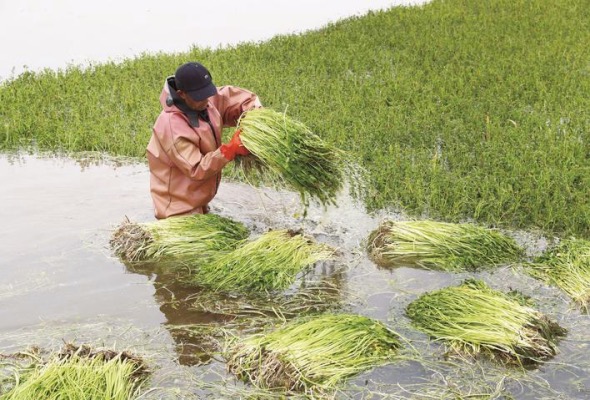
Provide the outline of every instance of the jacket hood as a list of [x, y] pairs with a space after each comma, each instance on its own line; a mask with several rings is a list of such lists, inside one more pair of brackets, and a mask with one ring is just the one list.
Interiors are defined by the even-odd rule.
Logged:
[[183, 111], [183, 108], [188, 109], [188, 108], [184, 102], [180, 97], [177, 92], [174, 75], [166, 78], [160, 97], [160, 102], [165, 112], [174, 112]]
[[208, 118], [208, 111], [201, 112], [191, 109], [178, 94], [177, 92], [174, 75], [166, 78], [164, 86], [160, 95], [160, 102], [163, 108], [164, 112], [180, 112], [187, 116], [192, 127], [199, 127], [198, 117], [200, 116], [207, 120]]

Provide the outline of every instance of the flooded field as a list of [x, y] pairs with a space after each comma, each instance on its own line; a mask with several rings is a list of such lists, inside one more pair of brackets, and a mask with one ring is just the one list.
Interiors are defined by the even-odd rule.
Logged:
[[[248, 313], [247, 299], [203, 296], [195, 289], [178, 284], [173, 273], [164, 273], [155, 266], [128, 267], [111, 254], [109, 241], [112, 230], [126, 218], [138, 222], [153, 221], [147, 166], [105, 160], [91, 154], [74, 159], [15, 154], [0, 155], [0, 177], [4, 185], [0, 194], [0, 353], [9, 354], [34, 345], [56, 350], [65, 341], [130, 350], [146, 358], [153, 372], [149, 391], [144, 398], [241, 398], [250, 390], [226, 374], [224, 363], [204, 337], [203, 327], [235, 327], [237, 319], [243, 332], [273, 322]], [[335, 261], [318, 266], [316, 274], [335, 288], [337, 308], [379, 319], [406, 338], [405, 361], [377, 368], [353, 379], [335, 397], [344, 398], [476, 398], [557, 399], [590, 399], [590, 319], [571, 305], [562, 293], [524, 275], [518, 266], [507, 266], [492, 273], [452, 274], [408, 268], [386, 269], [378, 267], [368, 259], [364, 250], [364, 240], [383, 218], [406, 219], [403, 215], [391, 212], [369, 215], [347, 195], [342, 194], [337, 206], [324, 209], [312, 206], [304, 219], [298, 195], [224, 181], [212, 206], [212, 212], [243, 222], [255, 235], [271, 229], [302, 229], [317, 240], [338, 247], [339, 255]], [[516, 289], [533, 298], [539, 310], [569, 330], [568, 335], [559, 344], [560, 352], [555, 358], [526, 370], [500, 366], [489, 362], [447, 357], [442, 346], [428, 341], [426, 336], [412, 328], [404, 312], [405, 307], [422, 293], [459, 283], [467, 277], [481, 278], [493, 288], [504, 290]], [[532, 254], [542, 251], [551, 240], [526, 232], [512, 232], [513, 236]]]

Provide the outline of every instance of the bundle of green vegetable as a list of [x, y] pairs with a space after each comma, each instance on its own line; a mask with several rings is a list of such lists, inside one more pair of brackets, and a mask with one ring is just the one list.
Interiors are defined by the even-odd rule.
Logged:
[[[259, 108], [245, 112], [241, 117], [238, 123], [238, 127], [242, 132], [240, 136], [243, 144], [255, 157], [255, 165], [262, 171], [266, 170], [273, 174], [278, 175], [287, 186], [299, 192], [305, 205], [309, 203], [310, 198], [316, 199], [323, 204], [333, 204], [337, 194], [344, 184], [344, 159], [343, 152], [329, 145], [302, 123], [273, 110], [265, 108]], [[243, 165], [252, 167], [251, 163]]]
[[146, 371], [138, 358], [128, 356], [126, 353], [101, 352], [89, 354], [73, 354], [68, 356], [60, 355], [45, 363], [35, 363], [25, 369], [15, 372], [15, 385], [7, 392], [0, 395], [0, 400], [24, 400], [41, 399], [45, 400], [86, 399], [128, 400], [139, 397], [140, 384], [145, 375]]
[[193, 215], [173, 217], [152, 222], [141, 223], [123, 222], [114, 232], [110, 241], [111, 247], [116, 255], [128, 261], [155, 261], [163, 259], [172, 259], [185, 261], [191, 264], [200, 263], [219, 252], [231, 250], [248, 237], [249, 233], [248, 229], [242, 224], [227, 218], [212, 214], [197, 214]]
[[434, 338], [446, 342], [452, 350], [475, 355], [481, 353], [508, 362], [536, 361], [556, 355], [557, 349], [556, 344], [557, 338], [565, 334], [565, 330], [515, 296], [508, 295], [490, 288], [484, 282], [476, 280], [468, 280], [459, 286], [446, 288], [423, 295], [408, 306], [406, 312], [417, 328]]
[[194, 283], [211, 288], [216, 291], [260, 291], [267, 292], [286, 289], [295, 281], [297, 275], [316, 262], [332, 258], [335, 250], [326, 245], [315, 242], [303, 235], [290, 232], [286, 230], [268, 231], [256, 239], [245, 243], [231, 252], [221, 254], [199, 268], [198, 272], [191, 279]]
[[297, 391], [319, 388], [329, 389], [334, 387], [346, 378], [376, 366], [392, 361], [400, 345], [397, 334], [380, 322], [363, 316], [343, 314], [327, 314], [316, 317], [291, 321], [275, 331], [264, 334], [257, 334], [243, 340], [230, 341], [224, 351], [229, 371], [241, 379], [261, 388], [278, 388]]
[[417, 265], [423, 268], [441, 270], [454, 272], [477, 269], [516, 261], [523, 255], [523, 251], [514, 240], [495, 230], [485, 228], [470, 224], [456, 224], [423, 220], [425, 221], [383, 221], [378, 228], [371, 233], [368, 240], [368, 251], [371, 258], [377, 263], [384, 266], [407, 265]]
[[558, 287], [571, 297], [573, 300], [587, 310], [590, 302], [590, 242], [586, 240], [573, 238], [569, 238], [562, 241], [556, 246], [552, 248], [536, 259], [533, 263], [527, 264], [527, 271], [533, 276]]

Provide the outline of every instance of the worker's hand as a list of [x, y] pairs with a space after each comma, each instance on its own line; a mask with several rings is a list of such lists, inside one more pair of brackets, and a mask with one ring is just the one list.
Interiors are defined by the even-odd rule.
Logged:
[[242, 143], [240, 136], [241, 131], [238, 128], [235, 132], [231, 140], [227, 144], [223, 144], [220, 149], [224, 157], [230, 161], [234, 159], [237, 155], [244, 156], [251, 154]]
[[240, 138], [241, 130], [237, 129], [239, 130], [236, 130], [232, 138], [232, 142], [234, 140], [238, 142], [238, 147], [236, 151], [236, 155], [242, 156], [246, 156], [252, 153], [244, 146]]

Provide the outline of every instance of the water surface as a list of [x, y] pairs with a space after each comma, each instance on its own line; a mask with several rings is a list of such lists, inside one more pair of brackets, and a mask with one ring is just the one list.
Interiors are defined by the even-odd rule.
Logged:
[[[174, 277], [149, 268], [131, 270], [110, 253], [108, 242], [113, 229], [126, 218], [139, 222], [154, 220], [148, 184], [149, 173], [144, 163], [126, 164], [100, 160], [90, 154], [77, 160], [67, 158], [4, 154], [0, 156], [0, 178], [4, 185], [0, 195], [0, 353], [11, 353], [35, 344], [53, 350], [68, 341], [133, 350], [147, 358], [155, 367], [152, 398], [164, 398], [174, 391], [181, 391], [180, 399], [199, 395], [198, 384], [219, 380], [233, 382], [224, 373], [223, 362], [207, 354], [207, 345], [185, 328], [191, 325], [223, 325], [226, 317], [193, 309], [193, 304], [199, 290], [178, 284]], [[468, 274], [450, 274], [409, 268], [385, 269], [377, 267], [365, 255], [363, 241], [383, 217], [399, 219], [404, 215], [391, 212], [369, 215], [345, 193], [339, 198], [337, 207], [311, 207], [306, 218], [302, 218], [302, 207], [297, 194], [224, 181], [212, 206], [213, 212], [244, 222], [256, 235], [269, 229], [300, 228], [318, 240], [339, 247], [340, 258], [321, 272], [342, 288], [342, 302], [350, 311], [380, 319], [408, 338], [425, 362], [396, 364], [378, 368], [351, 381], [356, 385], [354, 399], [378, 391], [393, 396], [412, 397], [407, 393], [449, 393], [449, 387], [444, 382], [451, 379], [458, 388], [472, 387], [480, 392], [491, 393], [497, 386], [521, 399], [556, 398], [587, 399], [590, 372], [587, 354], [590, 338], [588, 317], [571, 308], [564, 295], [527, 277], [515, 269], [503, 268], [493, 273], [473, 274], [499, 289], [517, 289], [534, 298], [542, 311], [571, 331], [560, 344], [560, 354], [552, 360], [524, 373], [491, 364], [474, 365], [467, 362], [446, 363], [442, 346], [428, 343], [423, 334], [413, 330], [404, 314], [405, 307], [421, 293], [461, 282]], [[517, 234], [530, 251], [539, 251], [546, 239], [522, 232]]]

